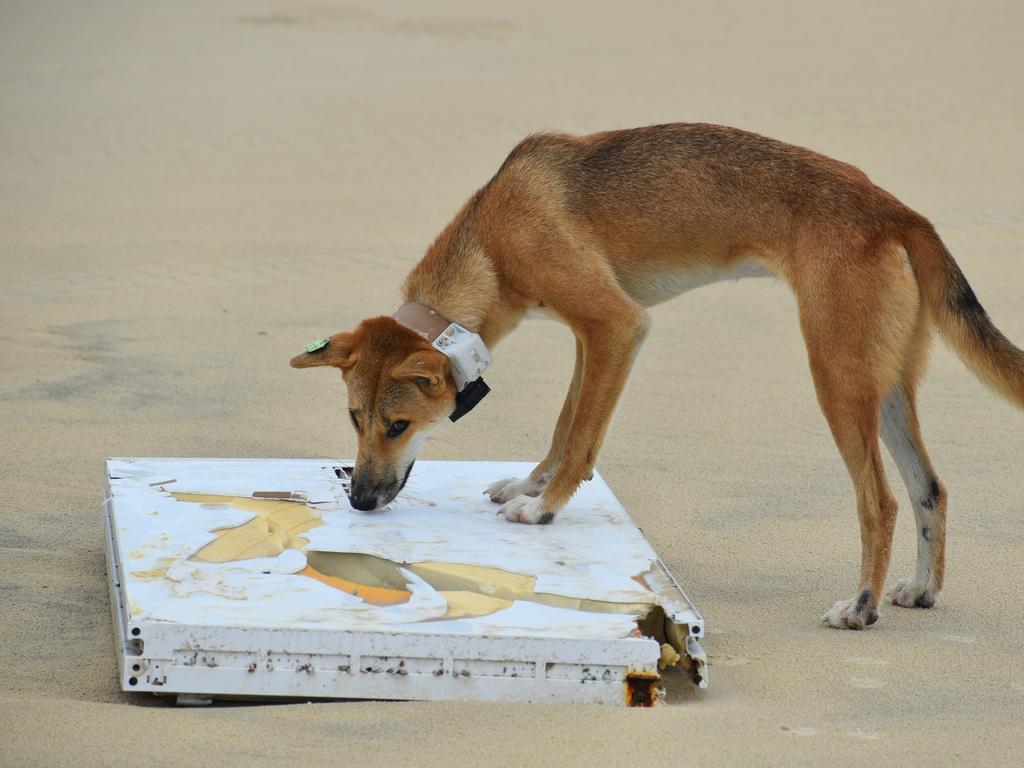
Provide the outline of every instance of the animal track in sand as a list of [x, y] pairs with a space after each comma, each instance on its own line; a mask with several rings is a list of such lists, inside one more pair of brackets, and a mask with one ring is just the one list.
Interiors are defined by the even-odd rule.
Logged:
[[[863, 740], [878, 740], [882, 738], [882, 734], [874, 731], [859, 729], [851, 729], [844, 732], [847, 737]], [[781, 726], [782, 731], [795, 736], [811, 737], [818, 735], [818, 731], [815, 727], [805, 726], [793, 727]]]
[[957, 635], [952, 634], [943, 636], [943, 639], [952, 642], [964, 644], [973, 644], [977, 641], [975, 636]]
[[[871, 657], [852, 656], [843, 658], [846, 663], [857, 667], [869, 669], [879, 670], [889, 664], [887, 660]], [[883, 687], [888, 683], [884, 680], [868, 677], [852, 676], [847, 679], [847, 686], [860, 689], [878, 689]]]
[[709, 660], [712, 666], [729, 667], [740, 666], [748, 664], [750, 659], [740, 656], [727, 655], [717, 655], [709, 657]]
[[817, 735], [817, 729], [809, 726], [802, 726], [791, 728], [787, 726], [782, 726], [781, 730], [795, 736], [809, 737]]
[[846, 735], [850, 737], [865, 740], [877, 740], [881, 738], [881, 734], [876, 732], [857, 729], [846, 731]]
[[881, 667], [886, 666], [890, 663], [884, 659], [869, 657], [850, 656], [852, 657], [845, 657], [843, 661], [857, 666], [868, 667]]
[[887, 684], [886, 681], [873, 678], [859, 677], [854, 676], [847, 679], [847, 683], [849, 687], [861, 689], [878, 689], [883, 687]]

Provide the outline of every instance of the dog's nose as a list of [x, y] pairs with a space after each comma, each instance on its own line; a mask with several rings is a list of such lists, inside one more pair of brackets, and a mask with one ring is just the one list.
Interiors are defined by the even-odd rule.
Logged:
[[350, 503], [353, 508], [362, 511], [369, 511], [374, 510], [378, 506], [376, 493], [370, 493], [359, 491], [361, 492], [353, 492], [350, 496]]

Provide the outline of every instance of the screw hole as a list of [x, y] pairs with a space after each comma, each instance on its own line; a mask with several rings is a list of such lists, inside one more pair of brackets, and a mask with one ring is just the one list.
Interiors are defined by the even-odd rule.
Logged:
[[134, 636], [139, 636], [141, 633], [141, 629], [137, 627], [135, 627], [131, 629], [131, 634]]
[[697, 625], [695, 625], [691, 627], [691, 632], [694, 634], [699, 634], [700, 632], [700, 627]]
[[139, 680], [135, 677], [130, 677], [128, 683], [129, 681], [129, 685], [133, 686], [137, 685], [138, 681]]
[[138, 664], [133, 664], [132, 667], [132, 671], [137, 672], [141, 671], [141, 666]]

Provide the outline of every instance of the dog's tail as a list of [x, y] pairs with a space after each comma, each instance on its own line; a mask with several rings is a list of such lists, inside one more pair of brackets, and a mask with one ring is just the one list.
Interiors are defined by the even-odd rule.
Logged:
[[1024, 408], [1024, 352], [1013, 344], [996, 328], [979, 302], [962, 272], [930, 223], [915, 215], [904, 227], [902, 239], [918, 282], [924, 304], [930, 312], [942, 336], [964, 362], [986, 385], [1018, 406]]

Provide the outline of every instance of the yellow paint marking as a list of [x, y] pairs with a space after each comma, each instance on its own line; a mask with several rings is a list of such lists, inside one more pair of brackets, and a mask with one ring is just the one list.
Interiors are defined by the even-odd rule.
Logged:
[[[217, 538], [192, 555], [190, 559], [203, 562], [218, 563], [277, 556], [286, 548], [306, 552], [308, 566], [296, 573], [358, 597], [371, 604], [385, 606], [407, 602], [412, 595], [398, 563], [368, 554], [306, 551], [308, 541], [301, 535], [323, 524], [318, 510], [301, 501], [294, 500], [173, 492], [171, 496], [178, 501], [203, 504], [221, 504], [255, 513], [254, 518], [242, 524], [213, 531]], [[484, 566], [453, 563], [424, 562], [402, 565], [432, 586], [448, 601], [448, 611], [444, 618], [463, 618], [485, 616], [507, 608], [517, 599], [565, 609], [590, 612], [647, 615], [655, 603], [620, 603], [576, 598], [560, 595], [535, 592], [537, 577]], [[166, 567], [162, 572], [132, 573], [143, 578], [156, 578], [166, 575]]]
[[215, 531], [217, 539], [196, 552], [190, 559], [205, 562], [221, 563], [263, 557], [274, 557], [286, 549], [303, 550], [309, 542], [299, 535], [323, 524], [317, 512], [303, 502], [205, 494], [171, 493], [172, 497], [180, 501], [204, 504], [222, 504], [255, 513], [256, 517], [240, 525]]
[[172, 556], [166, 556], [157, 559], [157, 567], [149, 570], [136, 570], [130, 572], [130, 576], [135, 579], [143, 581], [151, 581], [164, 578], [166, 577], [168, 568], [173, 564], [176, 558]]
[[511, 601], [533, 594], [536, 582], [536, 577], [506, 571], [499, 569], [474, 565], [430, 562], [408, 564], [408, 569], [428, 582], [437, 590], [458, 591], [470, 591], [488, 596]]
[[446, 601], [448, 605], [447, 613], [441, 619], [473, 618], [489, 615], [505, 609], [511, 606], [513, 601], [500, 599], [470, 591], [455, 591], [443, 590], [438, 592]]
[[404, 590], [397, 590], [375, 587], [324, 574], [307, 565], [298, 575], [306, 576], [332, 587], [361, 598], [365, 602], [375, 605], [384, 606], [406, 603], [411, 598], [411, 592]]
[[407, 569], [421, 577], [439, 591], [470, 592], [508, 602], [519, 600], [533, 602], [553, 607], [595, 613], [646, 614], [654, 607], [654, 603], [622, 603], [575, 598], [561, 595], [536, 592], [536, 577], [484, 566], [448, 563], [425, 562], [407, 565]]

